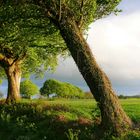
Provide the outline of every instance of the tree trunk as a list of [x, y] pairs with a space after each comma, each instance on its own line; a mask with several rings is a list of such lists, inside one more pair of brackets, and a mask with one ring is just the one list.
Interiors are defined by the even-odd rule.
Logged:
[[93, 55], [80, 30], [77, 25], [72, 18], [64, 17], [63, 19], [62, 20], [57, 22], [53, 21], [56, 26], [60, 29], [61, 34], [64, 39], [71, 54], [80, 71], [96, 100], [99, 106], [101, 112], [101, 116], [102, 120], [101, 125], [104, 130], [112, 131], [113, 133], [118, 134], [125, 130], [127, 128], [131, 126], [131, 121], [127, 115], [126, 115], [121, 106], [116, 95], [115, 94], [113, 90], [110, 82], [108, 78], [98, 65]]
[[7, 74], [8, 84], [8, 90], [6, 102], [6, 103], [10, 104], [8, 103], [14, 103], [20, 100], [20, 85], [21, 75], [21, 71], [18, 65], [14, 64], [11, 66], [7, 66], [9, 67], [5, 68], [6, 76]]

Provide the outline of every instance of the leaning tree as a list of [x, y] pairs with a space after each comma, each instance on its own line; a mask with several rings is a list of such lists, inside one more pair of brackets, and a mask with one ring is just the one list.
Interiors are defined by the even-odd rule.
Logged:
[[[58, 34], [59, 34], [58, 30], [51, 24], [49, 20], [44, 19], [44, 17], [40, 15], [39, 9], [36, 6], [22, 5], [21, 6], [1, 5], [0, 10], [0, 22], [1, 26], [0, 31], [0, 69], [1, 71], [0, 76], [8, 79], [8, 93], [6, 101], [8, 103], [15, 102], [20, 99], [20, 84], [21, 76], [24, 77], [28, 75], [34, 74], [40, 75], [44, 73], [48, 68], [53, 70], [57, 64], [57, 56], [63, 53], [66, 47], [65, 47], [64, 43]], [[31, 13], [34, 12], [35, 14]]]
[[43, 12], [46, 17], [50, 19], [55, 26], [59, 28], [61, 34], [66, 43], [69, 50], [80, 71], [96, 100], [99, 106], [101, 113], [102, 120], [101, 123], [103, 130], [108, 130], [111, 132], [118, 134], [125, 130], [132, 125], [131, 121], [122, 108], [115, 93], [112, 88], [111, 84], [107, 76], [101, 69], [97, 63], [93, 55], [89, 46], [84, 38], [83, 33], [85, 29], [87, 29], [90, 23], [107, 15], [113, 12], [117, 12], [118, 11], [115, 7], [119, 4], [120, 0], [54, 0], [33, 0], [34, 4], [35, 4], [41, 7]]

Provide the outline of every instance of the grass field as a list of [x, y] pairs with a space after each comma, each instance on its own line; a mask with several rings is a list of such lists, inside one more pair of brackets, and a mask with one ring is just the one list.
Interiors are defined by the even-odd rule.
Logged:
[[[68, 112], [71, 114], [75, 115], [73, 116], [81, 117], [79, 116], [84, 117], [90, 119], [92, 119], [93, 116], [91, 115], [94, 115], [94, 111], [97, 108], [95, 100], [90, 99], [72, 100], [60, 99], [56, 99], [54, 100], [47, 100], [49, 101], [43, 100], [32, 100], [32, 103], [38, 103], [38, 105], [46, 106], [44, 105], [46, 105], [50, 107], [52, 112], [54, 112], [56, 110], [57, 113], [64, 114]], [[135, 98], [132, 98], [128, 99], [120, 99], [120, 103], [121, 103], [123, 108], [131, 119], [136, 122], [140, 122], [140, 99]], [[57, 110], [56, 108], [58, 107], [67, 108], [67, 110], [64, 110], [60, 108], [60, 110]], [[29, 102], [28, 100], [24, 100], [23, 102]], [[77, 118], [72, 118], [75, 119]], [[96, 111], [95, 112], [96, 114]]]
[[[100, 113], [98, 109], [94, 100], [85, 99], [77, 100], [56, 99], [54, 100], [22, 100], [21, 102], [11, 106], [9, 105], [4, 105], [1, 101], [0, 108], [0, 140], [92, 140], [91, 135], [95, 129], [96, 125], [101, 120], [99, 119]], [[140, 131], [139, 127], [140, 125], [140, 99], [136, 99], [121, 99], [120, 101], [123, 107], [126, 112], [130, 117], [137, 125], [137, 132]], [[126, 137], [122, 140], [140, 140], [140, 136], [135, 132], [126, 138]], [[110, 140], [116, 140], [111, 137]], [[109, 140], [109, 138], [105, 139]]]

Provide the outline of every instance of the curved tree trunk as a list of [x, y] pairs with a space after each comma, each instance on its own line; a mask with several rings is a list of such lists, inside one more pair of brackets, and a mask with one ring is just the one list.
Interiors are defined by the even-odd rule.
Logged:
[[61, 34], [65, 41], [73, 58], [75, 61], [80, 71], [96, 100], [99, 106], [101, 113], [102, 120], [101, 125], [105, 131], [105, 129], [112, 131], [114, 133], [118, 134], [122, 131], [131, 126], [131, 121], [127, 115], [126, 115], [121, 106], [116, 95], [115, 94], [113, 90], [110, 82], [108, 78], [98, 65], [90, 49], [77, 25], [71, 18], [65, 17], [61, 21], [55, 22], [57, 21], [53, 21], [56, 26], [60, 29]]
[[6, 76], [7, 74], [8, 84], [8, 90], [6, 102], [6, 103], [10, 104], [8, 103], [14, 103], [20, 100], [20, 85], [21, 75], [21, 71], [19, 67], [17, 66], [19, 65], [14, 64], [11, 66], [7, 66], [9, 67], [5, 68]]

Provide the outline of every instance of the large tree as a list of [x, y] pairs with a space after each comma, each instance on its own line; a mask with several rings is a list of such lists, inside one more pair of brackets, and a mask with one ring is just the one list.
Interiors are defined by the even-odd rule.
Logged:
[[32, 0], [43, 9], [46, 16], [48, 18], [53, 22], [55, 26], [59, 28], [62, 36], [65, 41], [70, 52], [79, 69], [96, 100], [99, 106], [101, 113], [102, 120], [101, 123], [102, 129], [118, 134], [125, 130], [132, 125], [131, 121], [122, 108], [115, 93], [112, 88], [111, 84], [106, 74], [102, 70], [97, 63], [93, 55], [89, 46], [83, 36], [83, 31], [87, 28], [89, 24], [97, 19], [101, 18], [113, 12], [117, 12], [118, 11], [114, 8], [119, 4], [120, 0], [54, 0]]
[[[24, 5], [20, 6], [2, 5], [0, 8], [0, 13], [1, 17], [0, 21], [1, 25], [0, 32], [0, 68], [1, 72], [0, 76], [3, 77], [7, 77], [8, 81], [8, 94], [6, 102], [8, 103], [17, 101], [21, 98], [19, 93], [20, 89], [20, 85], [21, 73], [23, 77], [24, 76], [30, 75], [34, 73], [39, 74], [39, 75], [49, 68], [53, 70], [54, 68], [57, 64], [57, 56], [63, 53], [63, 50], [65, 50], [64, 44], [62, 40], [58, 35], [59, 33], [57, 29], [51, 24], [49, 20], [43, 19], [45, 18], [40, 15], [39, 9], [35, 6]], [[35, 14], [31, 13], [34, 12]]]

